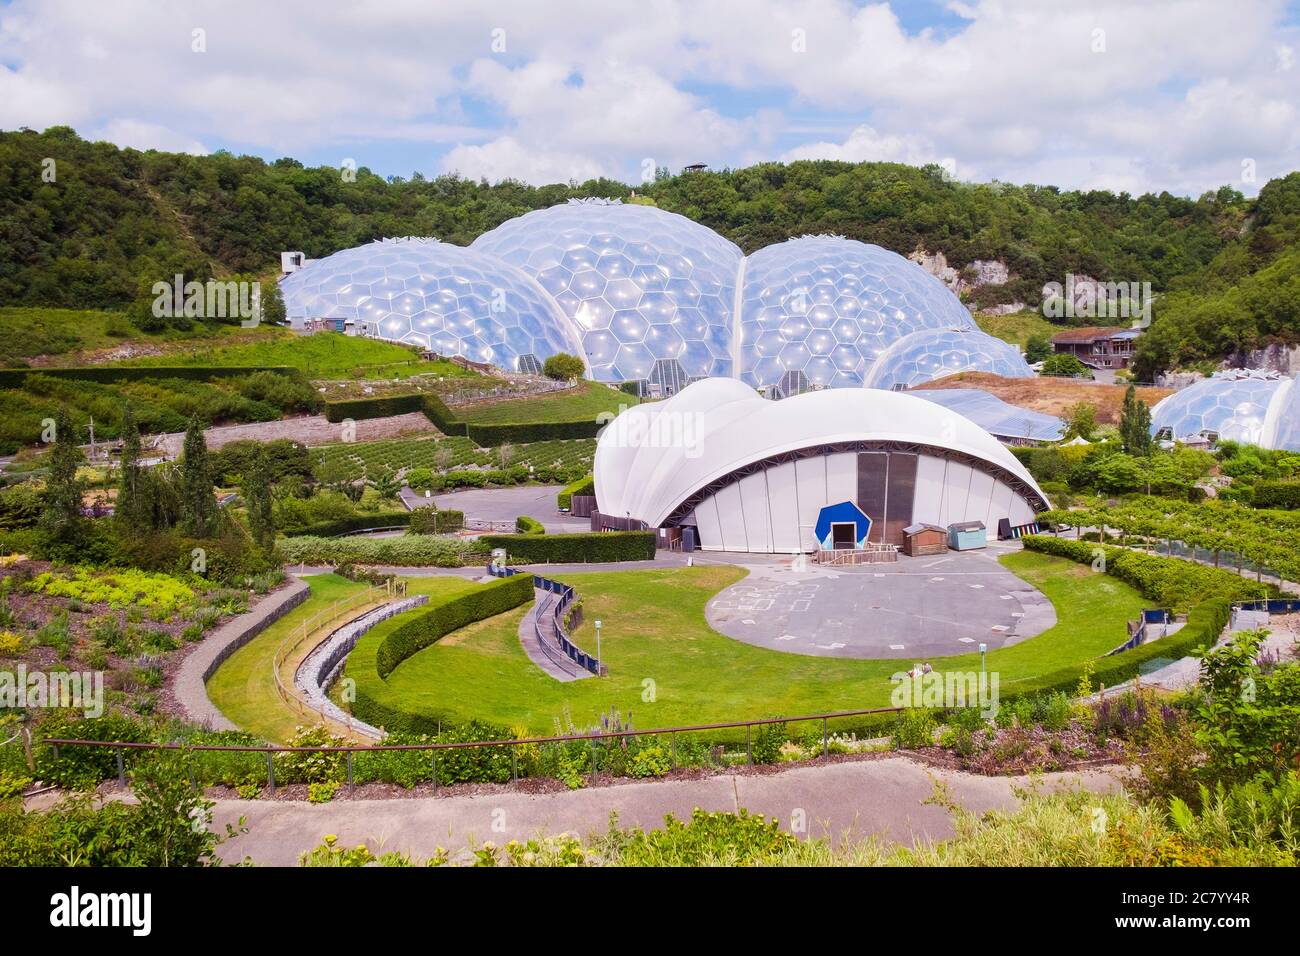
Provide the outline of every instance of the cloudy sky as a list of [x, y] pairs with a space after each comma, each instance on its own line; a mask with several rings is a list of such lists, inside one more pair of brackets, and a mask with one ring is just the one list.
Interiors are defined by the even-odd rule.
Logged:
[[0, 129], [72, 125], [84, 136], [141, 148], [291, 155], [311, 165], [352, 161], [386, 176], [442, 173], [543, 183], [605, 175], [635, 184], [646, 169], [704, 161], [715, 168], [805, 158], [944, 163], [960, 178], [1193, 194], [1228, 183], [1252, 195], [1265, 180], [1300, 167], [1300, 8], [1280, 0], [993, 0], [854, 3], [847, 0], [488, 0], [472, 3], [423, 0], [281, 2], [126, 0], [0, 0]]

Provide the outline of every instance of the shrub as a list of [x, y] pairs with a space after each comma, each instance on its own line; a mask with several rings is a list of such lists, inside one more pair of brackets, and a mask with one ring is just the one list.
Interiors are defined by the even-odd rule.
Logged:
[[574, 355], [561, 352], [548, 357], [545, 361], [543, 367], [543, 374], [548, 378], [562, 381], [581, 378], [586, 370], [585, 364], [582, 359]]
[[376, 564], [398, 566], [460, 567], [467, 556], [486, 554], [488, 549], [478, 542], [427, 535], [411, 535], [394, 538], [340, 538], [292, 537], [279, 542], [278, 549], [288, 563], [299, 563], [335, 565], [352, 564]]
[[742, 808], [739, 813], [710, 812], [695, 808], [689, 822], [683, 823], [670, 814], [665, 817], [664, 828], [647, 832], [638, 828], [625, 832], [618, 831], [612, 826], [607, 841], [615, 846], [619, 864], [627, 866], [735, 866], [762, 865], [773, 861], [796, 844], [796, 837], [780, 830], [776, 818], [769, 821]]
[[1261, 480], [1254, 485], [1251, 502], [1255, 508], [1272, 508], [1292, 510], [1300, 509], [1300, 482], [1289, 481]]
[[787, 741], [786, 727], [784, 723], [762, 724], [753, 733], [750, 748], [750, 754], [755, 764], [773, 764], [779, 762], [781, 746]]
[[346, 419], [361, 420], [398, 415], [423, 411], [428, 396], [416, 393], [401, 395], [329, 401], [325, 403], [325, 415], [328, 421], [338, 423]]
[[531, 517], [522, 515], [517, 517], [515, 527], [516, 533], [523, 534], [541, 535], [545, 533], [545, 528], [543, 524]]
[[452, 510], [440, 510], [435, 507], [422, 507], [410, 512], [408, 534], [435, 534], [453, 532], [464, 527], [464, 515], [462, 511]]
[[924, 708], [906, 708], [898, 717], [893, 736], [894, 747], [898, 749], [916, 749], [933, 746], [937, 720], [934, 711]]

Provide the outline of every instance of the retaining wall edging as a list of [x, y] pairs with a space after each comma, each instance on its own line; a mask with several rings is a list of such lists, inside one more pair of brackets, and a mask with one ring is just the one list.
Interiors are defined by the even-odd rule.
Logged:
[[212, 702], [206, 691], [206, 683], [229, 657], [276, 621], [303, 603], [311, 593], [308, 584], [301, 579], [291, 577], [285, 587], [268, 595], [250, 611], [227, 622], [214, 630], [180, 665], [172, 686], [174, 696], [188, 719], [214, 730], [239, 730]]

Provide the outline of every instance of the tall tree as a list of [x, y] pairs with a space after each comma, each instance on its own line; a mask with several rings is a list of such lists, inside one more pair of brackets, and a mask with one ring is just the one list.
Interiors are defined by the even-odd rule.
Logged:
[[241, 489], [247, 512], [250, 536], [261, 547], [268, 550], [273, 546], [275, 533], [270, 471], [266, 455], [259, 450], [253, 457], [243, 478]]
[[114, 513], [117, 520], [125, 529], [136, 530], [147, 528], [150, 523], [146, 510], [141, 477], [142, 470], [139, 461], [141, 454], [141, 440], [131, 407], [128, 403], [123, 410], [121, 467]]
[[62, 544], [73, 544], [80, 540], [85, 525], [81, 510], [82, 496], [76, 473], [83, 456], [76, 442], [74, 427], [66, 407], [60, 406], [54, 418], [54, 432], [44, 495], [44, 512], [41, 519], [41, 526], [52, 541]]
[[1151, 416], [1149, 407], [1137, 397], [1135, 387], [1129, 384], [1123, 403], [1119, 428], [1123, 450], [1131, 455], [1145, 456], [1151, 453], [1153, 445], [1150, 433]]
[[185, 533], [193, 537], [209, 537], [217, 532], [219, 525], [219, 514], [213, 491], [213, 481], [208, 450], [201, 426], [197, 419], [191, 419], [184, 440], [179, 489], [180, 493], [181, 524]]

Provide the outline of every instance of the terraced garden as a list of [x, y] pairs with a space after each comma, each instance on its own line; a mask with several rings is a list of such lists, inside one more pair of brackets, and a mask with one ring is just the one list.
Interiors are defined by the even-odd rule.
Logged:
[[533, 467], [555, 471], [571, 470], [582, 473], [590, 470], [596, 444], [594, 439], [553, 440], [510, 446], [503, 461], [501, 449], [482, 449], [465, 437], [396, 439], [376, 442], [342, 444], [323, 447], [316, 452], [321, 463], [357, 480], [368, 472], [372, 475], [385, 468], [392, 470], [422, 468], [439, 471], [461, 468]]

